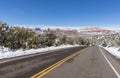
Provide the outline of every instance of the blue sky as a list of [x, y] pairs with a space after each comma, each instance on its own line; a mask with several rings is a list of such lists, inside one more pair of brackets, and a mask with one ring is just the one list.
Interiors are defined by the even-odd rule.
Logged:
[[12, 24], [17, 25], [15, 24], [24, 25], [59, 25], [84, 26], [88, 25], [95, 26], [101, 26], [118, 25], [119, 27], [120, 23], [120, 0], [0, 0], [0, 20], [4, 21], [11, 25]]

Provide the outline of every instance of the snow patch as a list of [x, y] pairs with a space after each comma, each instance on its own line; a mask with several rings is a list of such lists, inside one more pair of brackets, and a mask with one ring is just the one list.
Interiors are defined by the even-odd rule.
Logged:
[[37, 53], [42, 52], [46, 52], [47, 51], [60, 49], [65, 48], [67, 48], [79, 46], [80, 45], [62, 45], [60, 46], [54, 47], [54, 46], [43, 48], [35, 49], [25, 50], [21, 49], [17, 50], [12, 50], [8, 48], [4, 47], [0, 47], [0, 59], [8, 58], [20, 56], [25, 55]]
[[120, 59], [120, 47], [102, 47], [105, 49], [111, 54], [117, 58]]

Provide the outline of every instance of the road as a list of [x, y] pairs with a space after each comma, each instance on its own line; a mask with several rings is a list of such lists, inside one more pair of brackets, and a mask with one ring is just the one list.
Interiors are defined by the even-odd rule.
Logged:
[[23, 58], [14, 60], [6, 62], [1, 62], [0, 67], [0, 78], [37, 78], [120, 78], [120, 60], [117, 59], [113, 56], [108, 53], [108, 52], [101, 48], [97, 46], [92, 46], [94, 47], [86, 47], [88, 48], [81, 47], [77, 47], [65, 49], [58, 50], [50, 52], [44, 53], [45, 54], [39, 53], [41, 54], [35, 54], [31, 56], [27, 57], [22, 56], [25, 58]]
[[[48, 72], [47, 71], [41, 74], [45, 74], [41, 76], [40, 72], [39, 74], [38, 72], [38, 76], [35, 77], [38, 78], [120, 78], [120, 60], [118, 60], [114, 57], [108, 53], [103, 49], [98, 47], [99, 46], [95, 46], [93, 47], [89, 47], [83, 50], [75, 57], [67, 61], [58, 67], [57, 67], [53, 69]], [[33, 77], [31, 78], [36, 78], [34, 77]]]
[[1, 59], [0, 62], [0, 78], [28, 78], [40, 71], [59, 61], [64, 58], [74, 53], [79, 50], [83, 49], [85, 47], [72, 47], [74, 48], [61, 49], [53, 51], [49, 51], [44, 53], [39, 53], [27, 56], [18, 57], [16, 58], [6, 59], [2, 61]]

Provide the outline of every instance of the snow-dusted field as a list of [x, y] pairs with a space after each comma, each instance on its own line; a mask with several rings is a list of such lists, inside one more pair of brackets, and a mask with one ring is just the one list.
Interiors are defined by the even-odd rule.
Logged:
[[106, 50], [117, 58], [120, 59], [120, 47], [104, 47], [105, 50], [106, 48]]
[[60, 45], [62, 46], [53, 47], [55, 46], [45, 48], [33, 49], [23, 51], [22, 49], [16, 50], [14, 51], [8, 48], [4, 47], [0, 47], [0, 59], [9, 58], [19, 56], [25, 55], [32, 54], [40, 52], [44, 52], [47, 51], [60, 49], [65, 48], [67, 48], [79, 46], [80, 45]]

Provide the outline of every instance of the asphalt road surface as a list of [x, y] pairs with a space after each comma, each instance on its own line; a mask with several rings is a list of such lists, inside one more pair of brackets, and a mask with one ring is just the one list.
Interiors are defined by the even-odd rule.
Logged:
[[[2, 61], [4, 62], [0, 61], [0, 78], [37, 78], [120, 78], [120, 60], [117, 59], [113, 56], [103, 49], [97, 46], [92, 46], [94, 47], [87, 47], [89, 48], [81, 47], [77, 47], [65, 49], [62, 49], [50, 52], [34, 54], [34, 55], [25, 56], [16, 58], [12, 58], [12, 60], [10, 61], [6, 61], [9, 59]], [[40, 74], [42, 71], [42, 76], [39, 76]], [[38, 76], [34, 76], [37, 74]], [[44, 73], [43, 72], [45, 70], [46, 70]], [[47, 69], [48, 68], [50, 69]]]
[[32, 55], [19, 57], [10, 59], [0, 60], [0, 78], [30, 78], [30, 77], [38, 72], [39, 72], [55, 63], [68, 56], [84, 48], [85, 47], [75, 47], [73, 48], [61, 49], [53, 51], [51, 51], [43, 53], [34, 54]]
[[43, 76], [41, 77], [44, 78], [120, 78], [120, 60], [118, 60], [103, 49], [96, 46], [92, 46], [94, 47], [89, 47], [87, 48], [78, 55], [75, 57], [67, 61], [58, 67], [49, 72]]

